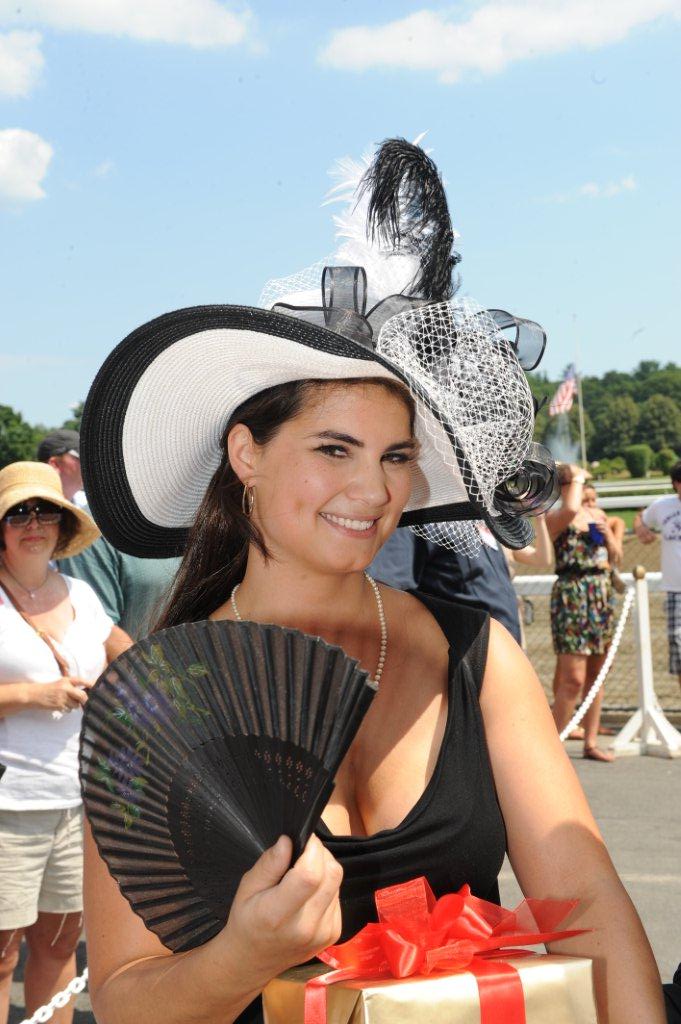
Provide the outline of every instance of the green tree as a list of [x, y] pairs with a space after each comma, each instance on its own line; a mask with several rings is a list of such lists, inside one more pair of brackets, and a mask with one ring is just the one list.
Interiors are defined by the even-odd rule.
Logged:
[[666, 447], [661, 449], [656, 454], [654, 462], [655, 468], [667, 476], [673, 467], [679, 459], [675, 452], [671, 449]]
[[84, 404], [85, 403], [82, 401], [72, 406], [72, 411], [73, 415], [62, 424], [63, 428], [80, 431]]
[[653, 456], [653, 452], [649, 445], [645, 444], [635, 444], [627, 447], [624, 452], [624, 457], [628, 469], [632, 477], [646, 477], [652, 465]]
[[546, 433], [549, 421], [548, 412], [548, 403], [558, 384], [550, 382], [544, 374], [527, 373], [527, 378], [532, 394], [540, 408], [535, 420], [534, 439], [541, 443]]
[[604, 458], [591, 463], [590, 470], [594, 479], [599, 480], [609, 477], [612, 473], [612, 469], [610, 459]]
[[17, 461], [35, 461], [37, 445], [41, 436], [36, 429], [25, 421], [20, 413], [16, 411], [10, 406], [0, 405], [0, 468]]
[[665, 395], [674, 400], [681, 409], [681, 369], [673, 364], [667, 364], [664, 368], [652, 373], [639, 384], [636, 389], [636, 399], [641, 402], [655, 395]]
[[634, 441], [639, 420], [639, 410], [634, 400], [628, 394], [606, 398], [601, 407], [594, 415], [594, 432], [589, 454], [590, 459], [612, 458], [618, 455]]
[[641, 407], [636, 437], [637, 442], [649, 444], [656, 452], [665, 447], [681, 451], [681, 410], [671, 398], [665, 395], [656, 394], [647, 399]]
[[660, 363], [655, 360], [644, 360], [639, 363], [637, 368], [633, 371], [632, 375], [637, 381], [645, 380], [660, 370]]
[[[596, 378], [599, 384], [601, 397], [607, 395], [611, 397], [628, 394], [636, 398], [637, 381], [631, 374], [612, 370], [614, 371], [607, 371], [600, 379]], [[585, 378], [585, 386], [587, 381], [591, 378]]]

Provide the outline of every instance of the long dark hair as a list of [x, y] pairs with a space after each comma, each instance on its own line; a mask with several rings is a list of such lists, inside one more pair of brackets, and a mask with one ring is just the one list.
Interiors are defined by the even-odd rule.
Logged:
[[222, 459], [209, 484], [188, 536], [188, 542], [171, 593], [155, 627], [160, 629], [186, 622], [205, 619], [228, 599], [234, 586], [243, 579], [250, 545], [254, 546], [266, 559], [269, 555], [261, 533], [242, 509], [243, 485], [229, 463], [227, 452], [227, 437], [236, 424], [241, 423], [248, 427], [257, 445], [265, 445], [273, 438], [284, 423], [297, 415], [311, 396], [321, 388], [334, 388], [365, 384], [379, 385], [403, 401], [409, 412], [412, 434], [415, 420], [415, 404], [406, 387], [387, 378], [355, 378], [334, 381], [311, 380], [293, 381], [269, 388], [253, 396], [236, 409], [226, 426], [221, 439]]

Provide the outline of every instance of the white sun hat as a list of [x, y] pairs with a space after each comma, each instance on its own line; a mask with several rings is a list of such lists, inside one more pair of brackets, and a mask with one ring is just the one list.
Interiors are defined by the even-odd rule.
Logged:
[[[105, 360], [86, 400], [81, 429], [81, 461], [90, 507], [103, 533], [120, 550], [144, 557], [165, 557], [181, 552], [209, 483], [224, 454], [221, 441], [227, 424], [243, 402], [273, 386], [299, 380], [387, 379], [404, 383], [414, 398], [420, 451], [412, 492], [400, 524], [417, 527], [433, 523], [484, 520], [498, 539], [512, 547], [523, 547], [533, 534], [523, 515], [537, 507], [547, 487], [547, 469], [537, 476], [528, 460], [534, 419], [533, 398], [518, 359], [518, 344], [502, 332], [523, 322], [511, 318], [505, 323], [473, 305], [452, 303], [453, 234], [439, 174], [424, 151], [401, 140], [390, 140], [381, 147], [368, 180], [371, 190], [368, 215], [383, 226], [409, 214], [396, 230], [415, 276], [406, 294], [386, 295], [366, 313], [367, 279], [362, 267], [321, 267], [318, 306], [278, 301], [271, 310], [229, 305], [193, 307], [166, 314], [134, 330]], [[293, 282], [285, 296], [310, 302], [310, 274]]]

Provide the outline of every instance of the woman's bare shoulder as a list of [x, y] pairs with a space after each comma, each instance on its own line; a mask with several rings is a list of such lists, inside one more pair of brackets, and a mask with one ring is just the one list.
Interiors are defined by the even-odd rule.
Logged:
[[380, 591], [386, 612], [390, 613], [406, 615], [417, 614], [423, 614], [428, 617], [431, 614], [422, 602], [412, 594], [392, 587], [384, 583], [380, 582]]
[[392, 622], [394, 627], [399, 628], [405, 638], [420, 642], [431, 641], [435, 637], [442, 637], [442, 631], [434, 615], [423, 601], [409, 593], [381, 584], [381, 593], [389, 626]]
[[445, 678], [449, 655], [449, 644], [437, 620], [426, 604], [413, 595], [381, 585], [381, 589], [388, 627], [390, 661], [392, 666], [400, 666], [397, 675], [405, 680], [413, 679], [416, 674], [422, 681], [430, 680], [435, 689], [440, 686], [440, 680]]

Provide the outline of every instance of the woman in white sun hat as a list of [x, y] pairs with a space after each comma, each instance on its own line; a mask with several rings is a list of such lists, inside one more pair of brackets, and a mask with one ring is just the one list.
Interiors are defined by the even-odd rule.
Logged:
[[[25, 973], [26, 1010], [29, 1015], [64, 987], [75, 974], [75, 951], [82, 925], [82, 805], [77, 773], [77, 752], [82, 708], [90, 688], [106, 664], [132, 642], [109, 619], [89, 585], [63, 575], [49, 567], [53, 556], [77, 554], [98, 538], [99, 531], [87, 513], [64, 498], [58, 473], [47, 464], [19, 461], [0, 470], [0, 760], [7, 768], [0, 782], [0, 1022], [7, 1019], [10, 985], [23, 937], [29, 949]], [[59, 1024], [70, 1022], [73, 1008], [67, 1006], [54, 1015]]]
[[659, 976], [639, 919], [616, 874], [561, 744], [539, 682], [516, 642], [484, 613], [378, 586], [364, 571], [398, 523], [419, 529], [445, 521], [442, 541], [470, 546], [473, 521], [482, 519], [505, 546], [522, 547], [532, 534], [523, 514], [544, 509], [555, 495], [551, 460], [531, 443], [534, 406], [521, 367], [523, 322], [451, 302], [452, 232], [439, 175], [423, 150], [396, 139], [382, 145], [362, 185], [371, 233], [412, 272], [395, 296], [368, 280], [373, 302], [366, 313], [366, 277], [361, 267], [327, 268], [313, 303], [287, 302], [280, 290], [272, 311], [226, 305], [170, 313], [134, 331], [107, 359], [90, 391], [83, 419], [83, 474], [95, 519], [117, 548], [150, 557], [184, 552], [184, 560], [160, 626], [207, 618], [279, 622], [338, 644], [370, 671], [379, 687], [313, 838], [292, 866], [290, 841], [284, 837], [245, 874], [225, 928], [200, 948], [173, 955], [130, 909], [90, 838], [86, 838], [86, 910], [92, 1002], [100, 1024], [199, 1024], [262, 1021], [259, 994], [270, 978], [373, 919], [373, 890], [425, 874], [437, 896], [469, 883], [477, 896], [498, 901], [497, 878], [506, 849], [526, 895], [581, 899], [569, 926], [594, 930], [552, 950], [593, 957], [600, 1021], [664, 1024]]

